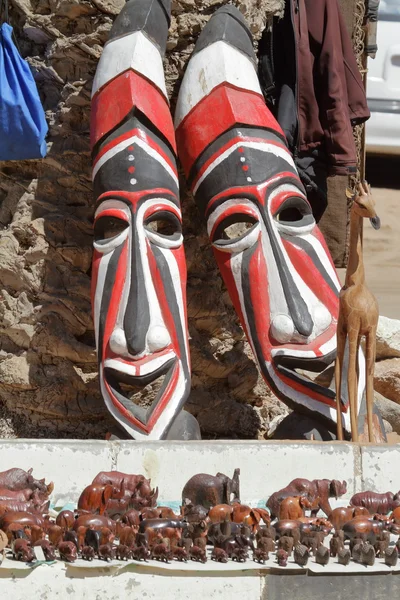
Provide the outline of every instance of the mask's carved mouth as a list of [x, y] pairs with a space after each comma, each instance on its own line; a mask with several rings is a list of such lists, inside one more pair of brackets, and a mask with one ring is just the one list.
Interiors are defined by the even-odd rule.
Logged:
[[[323, 372], [332, 364], [336, 357], [336, 349], [322, 356], [316, 357], [302, 357], [279, 354], [274, 356], [272, 360], [277, 371], [286, 377], [312, 391], [317, 393], [326, 398], [327, 401], [334, 406], [336, 402], [336, 393], [332, 383], [332, 377], [328, 377], [329, 381], [324, 381]], [[348, 407], [348, 401], [347, 394], [345, 385], [342, 389], [341, 401], [344, 407]], [[310, 374], [321, 374], [320, 376], [313, 378]], [[309, 371], [310, 376], [303, 373]], [[327, 382], [327, 386], [322, 384]]]
[[[138, 376], [134, 376], [117, 368], [113, 368], [105, 366], [104, 371], [104, 378], [116, 400], [131, 414], [145, 425], [147, 424], [157, 404], [164, 394], [173, 375], [175, 367], [177, 363], [177, 358], [175, 357], [164, 362], [160, 367], [153, 371], [144, 375]], [[112, 361], [113, 366], [118, 367], [118, 361]], [[106, 361], [105, 365], [110, 363], [110, 361]]]

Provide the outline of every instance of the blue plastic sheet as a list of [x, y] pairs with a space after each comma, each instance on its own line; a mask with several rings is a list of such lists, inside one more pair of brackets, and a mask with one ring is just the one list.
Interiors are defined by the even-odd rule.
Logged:
[[46, 155], [46, 144], [45, 139], [48, 129], [43, 108], [38, 93], [34, 79], [28, 64], [20, 55], [12, 39], [13, 28], [7, 23], [2, 23], [0, 30], [0, 161], [42, 158]]

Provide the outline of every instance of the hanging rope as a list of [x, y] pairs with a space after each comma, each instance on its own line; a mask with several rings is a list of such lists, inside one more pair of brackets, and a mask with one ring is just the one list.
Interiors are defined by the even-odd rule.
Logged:
[[[363, 80], [364, 88], [366, 90], [367, 62], [367, 57], [365, 51], [365, 42], [366, 30], [365, 26], [366, 6], [365, 0], [356, 0], [354, 7], [354, 12], [353, 43], [353, 47], [356, 58], [357, 64]], [[354, 126], [353, 131], [357, 154], [357, 171], [355, 175], [350, 178], [350, 186], [353, 193], [357, 185], [361, 180], [365, 179], [365, 123]]]

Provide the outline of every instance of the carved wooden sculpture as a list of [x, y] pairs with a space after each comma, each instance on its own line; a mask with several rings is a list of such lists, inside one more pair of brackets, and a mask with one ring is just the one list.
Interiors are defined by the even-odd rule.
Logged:
[[[109, 411], [124, 429], [135, 439], [163, 439], [167, 436], [190, 392], [190, 374], [186, 308], [186, 266], [183, 246], [175, 138], [164, 79], [163, 62], [170, 20], [170, 0], [128, 0], [114, 23], [97, 68], [92, 91], [91, 139], [93, 167], [93, 185], [96, 202], [92, 283], [92, 298], [101, 391]], [[139, 405], [143, 389], [151, 383], [156, 397], [150, 406]]]
[[[191, 191], [205, 220], [216, 260], [234, 305], [265, 380], [277, 396], [294, 409], [310, 413], [334, 431], [336, 427], [335, 391], [303, 375], [298, 369], [319, 373], [334, 361], [336, 352], [336, 323], [340, 285], [325, 242], [317, 226], [282, 130], [265, 104], [258, 80], [251, 34], [240, 11], [228, 4], [215, 12], [199, 36], [180, 88], [175, 115], [176, 138], [179, 156]], [[345, 420], [346, 429], [350, 429], [349, 421]]]
[[366, 401], [368, 432], [369, 441], [374, 442], [373, 404], [374, 398], [373, 382], [376, 351], [376, 332], [379, 314], [377, 301], [365, 284], [365, 277], [363, 261], [363, 218], [369, 218], [373, 227], [379, 230], [380, 222], [375, 210], [375, 204], [371, 193], [370, 186], [365, 182], [361, 182], [359, 186], [351, 209], [349, 258], [346, 276], [345, 284], [340, 293], [339, 304], [339, 313], [337, 329], [337, 354], [335, 370], [337, 409], [337, 438], [343, 441], [343, 432], [341, 395], [342, 373], [346, 342], [348, 339], [349, 355], [347, 378], [352, 440], [356, 443], [359, 439], [358, 428], [358, 376], [357, 367], [361, 337], [365, 336], [366, 342], [365, 376], [366, 380]]

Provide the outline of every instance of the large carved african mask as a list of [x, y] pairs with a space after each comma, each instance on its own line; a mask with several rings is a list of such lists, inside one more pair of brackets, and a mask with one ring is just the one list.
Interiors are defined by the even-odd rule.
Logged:
[[[235, 307], [264, 377], [276, 394], [294, 409], [313, 413], [335, 431], [336, 418], [334, 390], [321, 385], [300, 370], [316, 373], [323, 371], [335, 358], [339, 284], [333, 264], [322, 236], [318, 229], [281, 129], [264, 103], [257, 76], [251, 35], [240, 12], [232, 6], [224, 6], [214, 14], [199, 37], [182, 82], [175, 117], [178, 151], [187, 179], [200, 211], [204, 215], [215, 256]], [[347, 399], [343, 398], [344, 423], [348, 430]], [[360, 401], [365, 382], [360, 381]]]
[[186, 267], [183, 246], [174, 131], [166, 93], [162, 60], [165, 50], [170, 16], [168, 3], [144, 0], [129, 0], [116, 19], [99, 63], [93, 85], [91, 135], [93, 154], [93, 183], [96, 202], [92, 283], [92, 299], [98, 354], [101, 391], [108, 408], [117, 421], [135, 438], [161, 439], [165, 437], [188, 395], [190, 388], [190, 376], [186, 310]]

